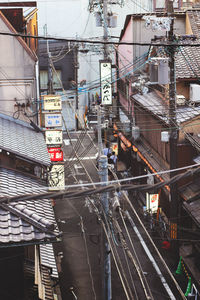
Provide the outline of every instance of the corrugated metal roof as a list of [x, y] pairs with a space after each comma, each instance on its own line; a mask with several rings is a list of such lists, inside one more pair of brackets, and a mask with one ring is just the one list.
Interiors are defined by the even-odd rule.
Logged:
[[[133, 95], [132, 98], [134, 98], [143, 108], [148, 110], [153, 114], [158, 117], [167, 124], [169, 124], [169, 118], [168, 113], [169, 109], [167, 103], [162, 99], [154, 92], [150, 92], [150, 93], [144, 95], [140, 94]], [[190, 120], [200, 115], [200, 107], [198, 106], [194, 108], [195, 107], [185, 106], [181, 106], [176, 108], [176, 116], [177, 124], [180, 124]]]
[[4, 114], [0, 114], [0, 148], [13, 153], [27, 159], [43, 165], [49, 166], [51, 162], [50, 163], [50, 159], [45, 142], [43, 134], [41, 132], [37, 132], [27, 123], [13, 118]]

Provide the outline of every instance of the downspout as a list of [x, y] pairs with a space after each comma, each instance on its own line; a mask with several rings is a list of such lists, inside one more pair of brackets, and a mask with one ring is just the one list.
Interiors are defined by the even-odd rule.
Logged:
[[40, 110], [40, 94], [39, 79], [39, 66], [38, 59], [35, 65], [35, 69], [36, 83], [36, 103], [37, 119], [37, 124], [40, 126], [41, 125], [39, 112]]

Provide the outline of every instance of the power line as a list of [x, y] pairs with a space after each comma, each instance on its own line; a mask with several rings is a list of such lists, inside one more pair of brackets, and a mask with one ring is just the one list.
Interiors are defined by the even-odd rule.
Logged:
[[[82, 195], [84, 197], [105, 192], [109, 192], [114, 191], [119, 187], [119, 183], [125, 182], [130, 178], [120, 179], [107, 182], [86, 183], [73, 185], [66, 185], [65, 188], [70, 188], [74, 187], [75, 191], [69, 191], [51, 192], [47, 192], [35, 194], [28, 194], [24, 195], [24, 194], [12, 197], [0, 197], [0, 203], [11, 201], [13, 202], [24, 201], [28, 200], [37, 201], [38, 199], [51, 198], [56, 200], [63, 196], [66, 198], [78, 198]], [[130, 190], [134, 191], [138, 190], [143, 191], [157, 190], [164, 186], [172, 184], [180, 180], [189, 176], [193, 176], [199, 174], [200, 170], [200, 167], [193, 170], [191, 168], [195, 166], [199, 166], [199, 164], [195, 164], [197, 165], [187, 166], [191, 169], [183, 173], [179, 174], [170, 179], [166, 181], [159, 182], [153, 185], [143, 184], [138, 185], [130, 184], [124, 184], [120, 186], [121, 189], [129, 191]], [[88, 187], [93, 185], [93, 188], [84, 189], [83, 191], [77, 191], [77, 187]], [[129, 180], [136, 180], [136, 179], [148, 177], [150, 175], [142, 175], [144, 176], [139, 176], [131, 178]], [[182, 170], [188, 167], [183, 167], [185, 168], [181, 168], [174, 170], [169, 170], [163, 172], [176, 172], [181, 169]], [[106, 183], [108, 185], [98, 188], [95, 186], [101, 185]], [[153, 176], [158, 174], [163, 173], [162, 171], [161, 173], [151, 174]], [[48, 189], [47, 187], [43, 190]], [[40, 187], [40, 191], [42, 190]]]
[[12, 36], [24, 38], [30, 38], [47, 40], [66, 41], [70, 42], [79, 43], [97, 44], [110, 45], [134, 45], [145, 46], [149, 46], [149, 45], [158, 47], [161, 46], [168, 47], [166, 46], [175, 47], [179, 47], [177, 46], [185, 47], [189, 46], [190, 47], [199, 47], [200, 45], [200, 43], [195, 43], [189, 44], [191, 43], [185, 43], [183, 44], [175, 42], [169, 43], [168, 42], [164, 43], [136, 42], [124, 42], [103, 41], [84, 39], [76, 39], [60, 37], [54, 37], [49, 35], [47, 36], [40, 36], [21, 34], [19, 33], [3, 32], [1, 30], [0, 35], [8, 36]]

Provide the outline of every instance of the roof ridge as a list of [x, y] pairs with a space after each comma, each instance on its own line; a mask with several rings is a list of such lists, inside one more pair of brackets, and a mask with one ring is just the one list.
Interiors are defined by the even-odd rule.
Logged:
[[25, 205], [19, 204], [15, 202], [14, 202], [11, 204], [1, 203], [0, 206], [6, 210], [21, 218], [32, 225], [41, 230], [44, 232], [50, 232], [54, 234], [55, 224], [45, 219], [26, 207]]

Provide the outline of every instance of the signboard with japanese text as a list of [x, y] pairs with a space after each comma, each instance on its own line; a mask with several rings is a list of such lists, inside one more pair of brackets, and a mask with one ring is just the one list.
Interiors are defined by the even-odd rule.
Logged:
[[61, 105], [61, 96], [59, 95], [44, 95], [43, 97], [42, 95], [43, 103], [43, 109], [46, 110], [61, 110], [62, 106]]
[[104, 105], [111, 105], [112, 103], [112, 84], [111, 86], [112, 78], [112, 71], [111, 62], [109, 61], [100, 61], [100, 76], [101, 94], [101, 104]]
[[50, 157], [51, 161], [56, 161], [54, 162], [59, 161], [63, 161], [63, 150], [62, 152], [61, 148], [50, 147], [52, 148], [48, 148], [48, 150]]
[[62, 117], [61, 113], [45, 113], [44, 116], [45, 122], [45, 126], [46, 128], [51, 127], [62, 127]]
[[63, 142], [63, 134], [62, 130], [46, 130], [45, 132], [45, 136], [46, 144], [49, 145], [61, 145]]
[[48, 176], [49, 190], [61, 190], [65, 189], [65, 181], [64, 164], [58, 163], [60, 164], [53, 164], [52, 167], [48, 173]]
[[118, 155], [118, 143], [112, 143], [112, 152], [115, 152], [116, 155]]
[[159, 199], [159, 194], [152, 194], [146, 193], [146, 210], [152, 213], [156, 213], [158, 209]]

